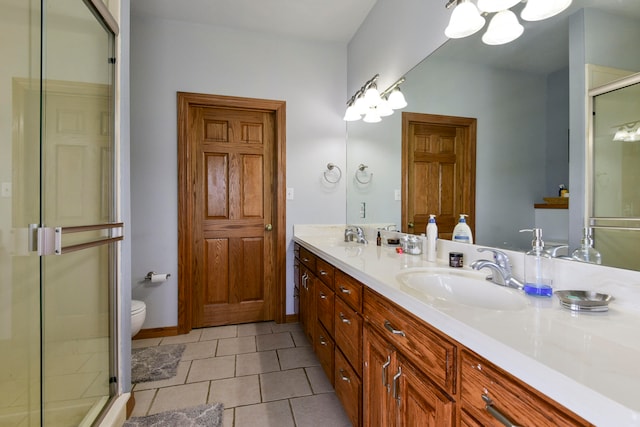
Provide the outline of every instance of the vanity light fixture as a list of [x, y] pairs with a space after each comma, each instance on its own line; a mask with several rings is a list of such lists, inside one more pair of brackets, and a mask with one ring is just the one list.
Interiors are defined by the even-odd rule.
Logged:
[[356, 121], [361, 119], [366, 122], [371, 123], [381, 122], [381, 118], [393, 114], [394, 110], [406, 107], [407, 103], [398, 86], [405, 81], [404, 76], [382, 92], [378, 92], [376, 82], [379, 76], [377, 73], [374, 77], [368, 81], [351, 97], [347, 103], [347, 108], [343, 120], [348, 121]]
[[520, 3], [526, 3], [520, 15], [523, 20], [530, 21], [537, 21], [549, 18], [562, 12], [571, 5], [572, 0], [477, 0], [477, 6], [470, 0], [448, 0], [444, 7], [448, 8], [455, 7], [451, 15], [449, 24], [445, 30], [445, 35], [450, 38], [461, 38], [469, 36], [477, 32], [484, 26], [485, 19], [490, 13], [495, 13], [489, 23], [487, 30], [481, 39], [486, 45], [499, 45], [509, 43], [522, 35], [524, 28], [519, 22], [514, 12], [509, 9]]

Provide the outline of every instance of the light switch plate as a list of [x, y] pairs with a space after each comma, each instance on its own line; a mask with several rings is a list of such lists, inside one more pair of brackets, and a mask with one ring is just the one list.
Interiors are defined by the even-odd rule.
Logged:
[[395, 201], [400, 201], [401, 199], [401, 190], [399, 189], [395, 189], [394, 192], [394, 197]]
[[294, 198], [294, 188], [288, 187], [286, 190], [286, 199], [289, 200], [293, 200]]

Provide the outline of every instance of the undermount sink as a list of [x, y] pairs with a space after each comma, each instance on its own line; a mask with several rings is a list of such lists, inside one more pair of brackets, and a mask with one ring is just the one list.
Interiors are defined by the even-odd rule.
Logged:
[[491, 283], [485, 280], [483, 275], [479, 275], [473, 272], [458, 271], [443, 269], [423, 269], [404, 272], [397, 275], [397, 279], [404, 291], [428, 303], [440, 306], [447, 305], [458, 305], [495, 310], [519, 310], [525, 308], [528, 304], [526, 297], [519, 291]]

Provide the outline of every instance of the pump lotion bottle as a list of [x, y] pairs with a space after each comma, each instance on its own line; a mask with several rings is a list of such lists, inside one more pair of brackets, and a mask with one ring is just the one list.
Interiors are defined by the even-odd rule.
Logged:
[[438, 233], [438, 228], [436, 223], [434, 214], [430, 214], [429, 217], [428, 224], [426, 228], [427, 250], [427, 261], [431, 262], [435, 262], [437, 257], [437, 248], [436, 244]]
[[524, 292], [532, 296], [550, 297], [552, 294], [552, 270], [553, 266], [551, 257], [544, 250], [544, 243], [542, 239], [542, 228], [528, 229], [520, 230], [520, 232], [533, 232], [532, 249], [525, 254], [525, 263], [524, 267], [525, 277]]

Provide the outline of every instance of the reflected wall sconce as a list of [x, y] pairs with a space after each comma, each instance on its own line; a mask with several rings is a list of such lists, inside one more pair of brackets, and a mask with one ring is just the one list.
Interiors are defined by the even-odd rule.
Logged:
[[371, 123], [381, 122], [381, 118], [393, 114], [394, 110], [401, 109], [408, 105], [399, 87], [406, 79], [402, 77], [382, 92], [378, 92], [376, 82], [380, 74], [377, 74], [369, 80], [351, 97], [347, 103], [347, 108], [343, 119], [346, 121], [356, 121], [362, 119], [364, 122]]
[[624, 123], [616, 126], [613, 129], [617, 129], [613, 137], [613, 141], [624, 142], [631, 142], [640, 141], [640, 120], [637, 121]]
[[445, 35], [450, 38], [462, 38], [472, 35], [483, 28], [489, 14], [495, 13], [490, 21], [482, 40], [487, 45], [499, 45], [508, 43], [520, 37], [524, 30], [515, 13], [509, 9], [521, 2], [526, 4], [519, 16], [526, 21], [540, 21], [559, 14], [571, 5], [572, 0], [477, 0], [477, 6], [470, 0], [449, 0], [444, 6], [448, 9], [454, 7], [449, 23], [445, 30]]

